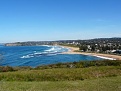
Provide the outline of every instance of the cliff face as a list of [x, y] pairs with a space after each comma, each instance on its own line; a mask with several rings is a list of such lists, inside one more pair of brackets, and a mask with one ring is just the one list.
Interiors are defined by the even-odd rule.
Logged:
[[38, 42], [34, 41], [32, 42], [20, 42], [10, 43], [6, 43], [5, 46], [32, 46], [45, 45], [52, 45], [56, 42], [46, 41], [36, 41]]
[[22, 46], [22, 44], [18, 43], [9, 43], [5, 44], [5, 46]]

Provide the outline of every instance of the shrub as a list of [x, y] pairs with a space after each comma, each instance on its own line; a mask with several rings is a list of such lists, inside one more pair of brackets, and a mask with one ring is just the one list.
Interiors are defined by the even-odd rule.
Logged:
[[2, 67], [1, 71], [3, 72], [14, 71], [14, 69], [13, 68], [9, 66], [4, 66], [6, 67]]

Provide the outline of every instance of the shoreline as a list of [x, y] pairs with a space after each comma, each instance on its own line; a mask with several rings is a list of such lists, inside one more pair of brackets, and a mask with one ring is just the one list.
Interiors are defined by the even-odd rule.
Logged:
[[93, 53], [79, 52], [74, 52], [79, 50], [79, 48], [74, 47], [64, 46], [58, 45], [65, 48], [68, 48], [70, 50], [68, 52], [64, 52], [61, 54], [77, 54], [86, 55], [98, 57], [103, 59], [112, 60], [121, 60], [121, 56], [109, 54], [105, 54], [97, 53]]

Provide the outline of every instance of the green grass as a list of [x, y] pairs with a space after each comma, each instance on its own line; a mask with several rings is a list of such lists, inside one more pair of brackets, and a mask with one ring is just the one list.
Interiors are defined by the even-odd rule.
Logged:
[[116, 76], [118, 77], [108, 77], [104, 78], [92, 79], [91, 80], [89, 79], [82, 81], [79, 80], [75, 81], [50, 81], [34, 82], [36, 81], [32, 82], [21, 82], [17, 81], [16, 83], [16, 81], [14, 82], [2, 81], [0, 84], [0, 91], [121, 91], [121, 76]]
[[121, 61], [116, 60], [114, 61], [97, 61], [81, 62], [65, 63], [61, 63], [43, 66], [39, 66], [35, 68], [27, 67], [10, 67], [8, 66], [4, 67], [0, 67], [0, 91], [121, 91]]
[[97, 67], [93, 66], [95, 67], [91, 66], [93, 67], [83, 68], [58, 68], [48, 69], [34, 70], [30, 70], [10, 72], [1, 72], [0, 75], [0, 80], [11, 81], [65, 81], [69, 80], [67, 81], [81, 80], [90, 79], [101, 78], [106, 77], [121, 76], [121, 66], [101, 66]]

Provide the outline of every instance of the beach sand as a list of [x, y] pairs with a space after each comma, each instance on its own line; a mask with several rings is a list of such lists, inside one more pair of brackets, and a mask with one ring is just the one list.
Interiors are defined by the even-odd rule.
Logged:
[[112, 60], [121, 60], [121, 56], [108, 54], [94, 53], [80, 52], [74, 52], [79, 50], [79, 48], [66, 46], [61, 46], [69, 49], [71, 49], [67, 52], [61, 53], [64, 54], [78, 54], [87, 55], [94, 56], [105, 59]]

